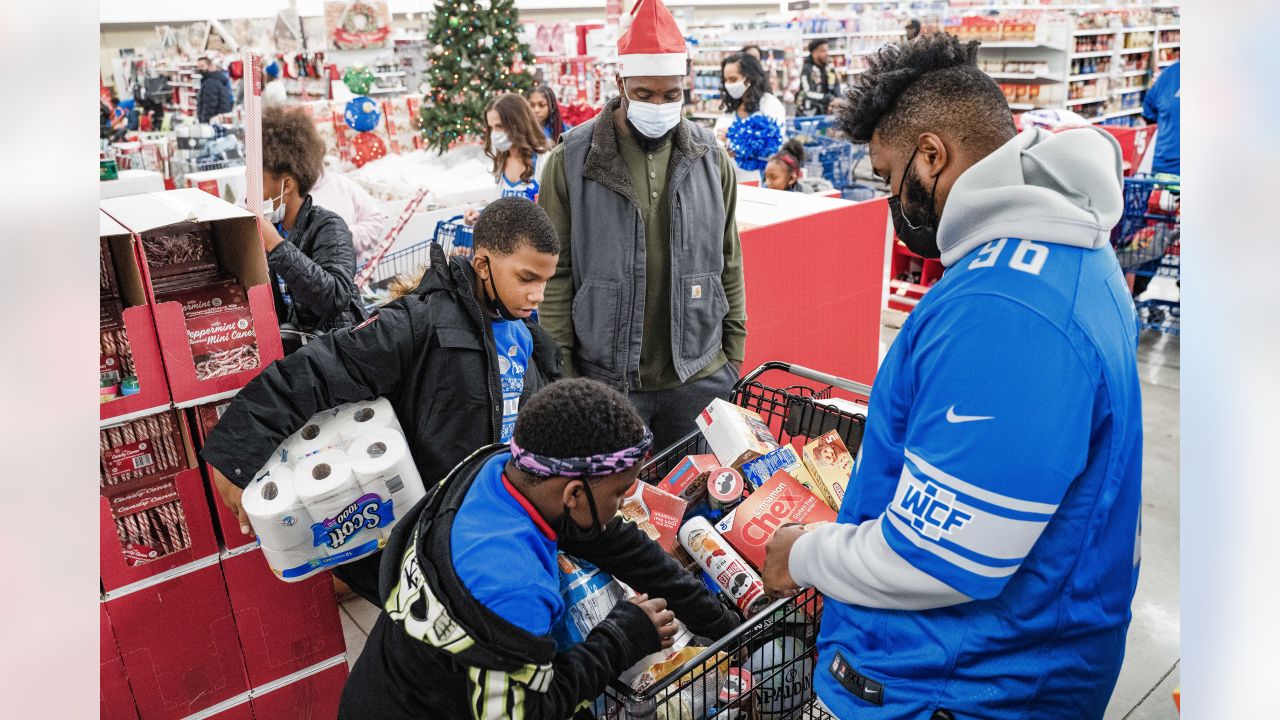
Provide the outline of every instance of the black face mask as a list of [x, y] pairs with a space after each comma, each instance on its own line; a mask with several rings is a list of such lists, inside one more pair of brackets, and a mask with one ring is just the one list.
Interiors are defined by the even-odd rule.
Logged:
[[[917, 148], [909, 160], [900, 183], [898, 195], [892, 196], [888, 200], [891, 216], [896, 234], [913, 253], [925, 258], [939, 258], [941, 254], [937, 239], [937, 229], [938, 219], [934, 211], [937, 180], [935, 177], [932, 191], [926, 195], [922, 184], [916, 178], [909, 178], [913, 171]], [[919, 225], [907, 218], [901, 204], [901, 196], [905, 191], [908, 202], [914, 207], [923, 207], [927, 210], [925, 218]]]
[[589, 480], [583, 480], [583, 488], [592, 517], [592, 523], [591, 528], [585, 530], [578, 526], [571, 516], [570, 508], [565, 504], [564, 512], [557, 529], [557, 535], [558, 539], [580, 544], [592, 542], [599, 538], [603, 531], [593, 495], [590, 489]]
[[[495, 274], [492, 265], [487, 256], [485, 256], [486, 264], [489, 270], [487, 284], [484, 289], [485, 296], [489, 310], [495, 313], [501, 321], [514, 321], [520, 319], [509, 310], [502, 301], [498, 292], [494, 278]], [[490, 296], [490, 289], [493, 294]]]

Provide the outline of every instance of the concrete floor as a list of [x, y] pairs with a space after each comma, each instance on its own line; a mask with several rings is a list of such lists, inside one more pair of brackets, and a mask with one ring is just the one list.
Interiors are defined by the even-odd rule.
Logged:
[[[1104, 720], [1174, 720], [1177, 716], [1171, 693], [1179, 684], [1180, 634], [1179, 590], [1179, 337], [1145, 331], [1139, 345], [1139, 367], [1143, 391], [1144, 418], [1143, 527], [1142, 563], [1125, 661]], [[357, 596], [341, 603], [349, 664], [354, 664], [377, 617], [377, 609]], [[883, 349], [891, 344], [905, 315], [886, 311], [882, 332]]]

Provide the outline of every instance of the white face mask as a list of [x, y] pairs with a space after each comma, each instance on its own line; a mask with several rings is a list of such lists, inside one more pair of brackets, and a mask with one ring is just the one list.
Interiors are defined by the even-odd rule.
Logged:
[[636, 128], [646, 136], [652, 139], [660, 138], [679, 124], [682, 116], [682, 101], [677, 101], [659, 104], [636, 101], [627, 97], [627, 117]]
[[284, 201], [284, 184], [282, 180], [280, 196], [270, 199], [270, 205], [264, 208], [263, 213], [265, 219], [272, 224], [279, 224], [283, 221], [286, 211], [286, 207]]
[[490, 140], [491, 145], [496, 152], [506, 152], [511, 148], [512, 142], [508, 135], [503, 131], [499, 130], [495, 130], [491, 132]]
[[734, 99], [741, 99], [745, 93], [748, 87], [745, 81], [740, 81], [733, 83], [726, 83], [725, 88], [730, 97]]

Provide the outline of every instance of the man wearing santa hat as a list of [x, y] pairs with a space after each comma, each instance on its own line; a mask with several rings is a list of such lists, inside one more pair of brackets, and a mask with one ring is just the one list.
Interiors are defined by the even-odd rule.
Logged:
[[697, 415], [714, 397], [726, 397], [739, 376], [745, 350], [746, 318], [741, 249], [735, 223], [736, 181], [733, 163], [709, 131], [683, 118], [682, 105], [688, 58], [684, 38], [662, 0], [637, 0], [619, 38], [617, 82], [621, 97], [609, 101], [597, 117], [571, 130], [547, 159], [539, 201], [559, 232], [562, 245], [557, 272], [547, 286], [539, 321], [562, 346], [567, 373], [603, 381], [625, 392], [655, 436], [655, 448], [664, 448], [694, 429]]

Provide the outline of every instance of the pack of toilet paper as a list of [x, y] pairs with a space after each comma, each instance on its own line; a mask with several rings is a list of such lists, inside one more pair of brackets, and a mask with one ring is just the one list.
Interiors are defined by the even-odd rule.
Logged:
[[366, 556], [382, 549], [399, 518], [425, 495], [425, 488], [391, 403], [383, 397], [323, 411], [310, 418], [295, 434], [285, 440], [245, 490], [242, 501], [268, 563], [277, 576], [288, 582], [297, 582], [316, 573]]

